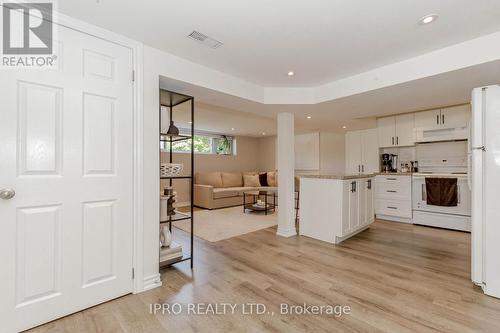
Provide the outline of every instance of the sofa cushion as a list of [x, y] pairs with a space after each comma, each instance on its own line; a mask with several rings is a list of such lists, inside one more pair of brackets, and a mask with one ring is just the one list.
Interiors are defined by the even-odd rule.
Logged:
[[242, 174], [237, 172], [236, 173], [222, 172], [221, 175], [222, 180], [222, 184], [224, 188], [231, 187], [239, 187], [243, 186], [243, 181]]
[[269, 172], [267, 172], [267, 182], [269, 186], [277, 186], [277, 172], [273, 171]]
[[246, 187], [260, 187], [259, 176], [258, 174], [256, 175], [243, 175], [243, 180], [245, 188]]
[[234, 197], [239, 195], [239, 191], [232, 188], [214, 188], [213, 191], [213, 199], [218, 199], [225, 198]]
[[243, 171], [243, 176], [246, 175], [257, 175], [260, 173], [256, 171], [245, 171], [244, 173]]
[[216, 188], [224, 187], [223, 186], [221, 174], [220, 172], [208, 172], [204, 173], [200, 172], [195, 174], [195, 180], [196, 184], [210, 185]]
[[259, 176], [259, 181], [261, 186], [269, 186], [268, 184], [267, 177], [267, 173], [260, 173]]

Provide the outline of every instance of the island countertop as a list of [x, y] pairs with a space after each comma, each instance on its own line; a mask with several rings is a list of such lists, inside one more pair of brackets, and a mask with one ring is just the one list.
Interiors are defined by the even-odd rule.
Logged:
[[307, 174], [301, 175], [298, 177], [303, 178], [325, 179], [349, 180], [354, 179], [370, 178], [375, 176], [373, 175], [375, 174], [344, 174], [340, 173], [338, 174]]

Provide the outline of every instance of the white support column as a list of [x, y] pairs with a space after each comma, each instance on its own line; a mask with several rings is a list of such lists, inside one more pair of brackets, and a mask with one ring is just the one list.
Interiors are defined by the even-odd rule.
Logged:
[[278, 190], [278, 224], [277, 235], [285, 237], [290, 237], [296, 235], [295, 220], [294, 190], [295, 185], [294, 178], [295, 171], [294, 148], [294, 115], [291, 113], [279, 113], [277, 119], [277, 150]]

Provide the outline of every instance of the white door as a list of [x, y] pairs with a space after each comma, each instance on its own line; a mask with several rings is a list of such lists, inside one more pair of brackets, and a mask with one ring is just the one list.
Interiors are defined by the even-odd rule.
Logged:
[[380, 171], [378, 137], [377, 129], [370, 129], [362, 131], [362, 145], [361, 143], [362, 157], [363, 173], [374, 173]]
[[54, 70], [8, 70], [0, 75], [1, 103], [0, 140], [1, 165], [0, 188], [13, 188], [17, 194], [9, 200], [0, 200], [1, 231], [0, 236], [0, 251], [2, 255], [0, 294], [1, 325], [3, 332], [19, 331], [120, 296], [132, 292], [133, 189], [132, 185], [133, 85], [131, 81], [132, 53], [130, 49], [59, 26], [59, 68]]
[[426, 130], [430, 130], [435, 129], [441, 126], [441, 113], [439, 109], [435, 110], [433, 110], [418, 112], [415, 113], [415, 128], [420, 129]]
[[470, 105], [463, 105], [442, 109], [441, 110], [441, 123], [445, 128], [449, 128], [466, 127], [468, 122], [470, 118]]
[[389, 117], [377, 118], [378, 140], [379, 147], [390, 147], [395, 145], [395, 116]]
[[362, 146], [360, 131], [346, 132], [346, 173], [359, 173], [361, 169], [361, 144]]
[[395, 117], [396, 131], [396, 146], [410, 146], [415, 144], [414, 121], [414, 113], [409, 114], [399, 115]]

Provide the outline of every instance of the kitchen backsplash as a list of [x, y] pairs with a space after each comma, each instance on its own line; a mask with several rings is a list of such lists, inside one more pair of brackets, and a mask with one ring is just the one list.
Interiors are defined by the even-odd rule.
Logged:
[[449, 163], [456, 164], [456, 168], [464, 168], [464, 162], [466, 168], [467, 150], [467, 141], [453, 141], [451, 142], [437, 142], [421, 144], [412, 147], [384, 148], [380, 149], [380, 154], [386, 153], [398, 155], [398, 171], [400, 168], [401, 163], [406, 164], [410, 164], [410, 161], [418, 161], [421, 168], [430, 162], [435, 164], [440, 162], [443, 164]]

